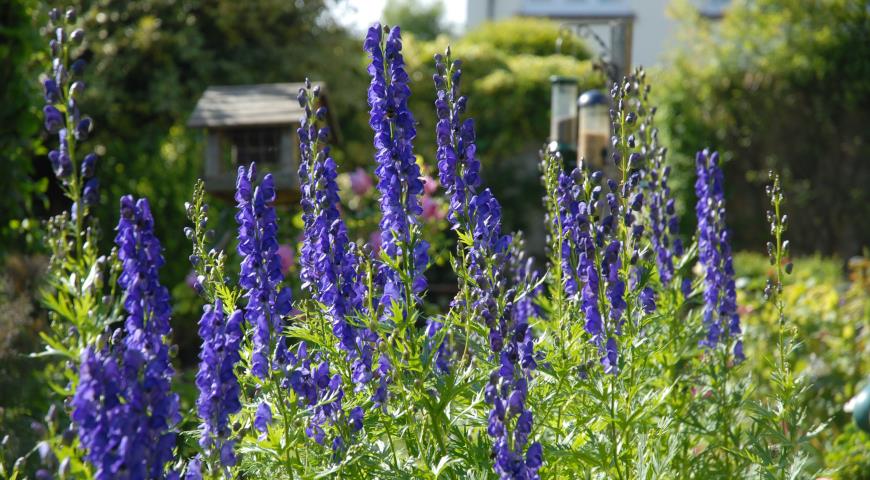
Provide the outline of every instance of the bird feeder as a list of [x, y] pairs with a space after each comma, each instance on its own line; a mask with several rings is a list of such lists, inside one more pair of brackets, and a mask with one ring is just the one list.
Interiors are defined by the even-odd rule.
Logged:
[[550, 141], [556, 143], [557, 150], [562, 153], [564, 159], [576, 155], [575, 147], [577, 143], [577, 105], [575, 101], [578, 90], [578, 82], [576, 78], [569, 77], [553, 76], [551, 80], [551, 108]]
[[854, 422], [860, 429], [870, 434], [870, 384], [868, 384], [854, 397], [847, 403], [844, 409], [847, 413], [852, 413]]
[[610, 133], [609, 102], [605, 94], [598, 90], [589, 90], [582, 94], [577, 101], [578, 113], [578, 137], [577, 150], [580, 158], [584, 159], [589, 165], [595, 168], [604, 168], [607, 162]]
[[[297, 100], [297, 93], [304, 83], [277, 83], [267, 84], [208, 87], [199, 100], [187, 123], [189, 127], [204, 128], [206, 139], [204, 177], [206, 191], [216, 196], [229, 197], [233, 195], [238, 167], [256, 162], [259, 174], [272, 173], [280, 202], [288, 202], [298, 198], [299, 190], [298, 172], [299, 151], [296, 131], [300, 124], [303, 111]], [[337, 140], [337, 130], [328, 116], [332, 142]], [[325, 105], [327, 96], [324, 85], [319, 84], [321, 89], [320, 99]]]

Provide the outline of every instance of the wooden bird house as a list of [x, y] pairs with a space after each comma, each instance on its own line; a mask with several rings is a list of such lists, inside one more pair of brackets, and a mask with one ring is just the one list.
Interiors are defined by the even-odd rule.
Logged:
[[[217, 196], [231, 197], [234, 191], [237, 171], [239, 166], [256, 162], [259, 174], [272, 173], [279, 195], [278, 201], [288, 201], [298, 198], [299, 188], [298, 174], [299, 154], [297, 130], [304, 112], [297, 100], [299, 89], [303, 87], [303, 83], [264, 84], [208, 87], [198, 102], [187, 123], [189, 127], [203, 128], [206, 136], [204, 178], [206, 191]], [[327, 119], [331, 134], [331, 144], [337, 140], [337, 126], [332, 122], [331, 110]], [[321, 102], [326, 105], [327, 99], [325, 85], [314, 82], [321, 87]]]

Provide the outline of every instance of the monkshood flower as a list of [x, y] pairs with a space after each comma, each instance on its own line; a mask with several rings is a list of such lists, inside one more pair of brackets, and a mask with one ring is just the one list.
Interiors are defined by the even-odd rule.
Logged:
[[591, 234], [591, 224], [592, 204], [600, 194], [602, 187], [598, 186], [591, 192], [594, 199], [587, 202], [578, 200], [581, 186], [577, 184], [577, 178], [581, 175], [580, 170], [576, 169], [570, 175], [563, 172], [559, 173], [556, 191], [558, 200], [559, 219], [563, 236], [560, 240], [562, 257], [561, 259], [565, 291], [570, 297], [579, 293], [591, 261], [594, 263], [595, 248], [594, 240]]
[[252, 373], [263, 380], [269, 373], [273, 331], [278, 334], [275, 349], [275, 360], [279, 365], [286, 354], [286, 339], [280, 334], [283, 326], [282, 316], [288, 314], [292, 307], [291, 290], [287, 287], [282, 288], [281, 260], [278, 254], [277, 219], [273, 204], [276, 196], [272, 175], [265, 175], [260, 185], [256, 186], [256, 166], [252, 163], [248, 168], [239, 166], [235, 197], [237, 204], [237, 212], [235, 216], [238, 226], [238, 251], [242, 258], [239, 282], [247, 302], [244, 312], [244, 318], [254, 329], [253, 340]]
[[400, 29], [384, 27], [377, 23], [368, 29], [364, 48], [372, 59], [368, 69], [371, 81], [368, 91], [368, 102], [370, 106], [370, 125], [374, 132], [377, 184], [380, 194], [379, 203], [382, 214], [380, 224], [382, 252], [408, 270], [406, 274], [410, 277], [410, 293], [406, 291], [399, 272], [386, 263], [381, 266], [378, 280], [383, 289], [381, 303], [388, 307], [393, 302], [405, 303], [407, 297], [420, 295], [426, 288], [424, 271], [428, 264], [428, 243], [419, 237], [419, 216], [422, 212], [420, 199], [424, 186], [413, 150], [413, 141], [416, 136], [415, 120], [408, 107], [408, 99], [410, 95], [409, 79], [404, 67]]
[[461, 228], [468, 232], [473, 221], [469, 217], [468, 201], [476, 193], [480, 183], [480, 162], [476, 157], [474, 123], [472, 119], [461, 120], [467, 103], [466, 97], [460, 95], [461, 64], [459, 60], [451, 61], [449, 47], [444, 58], [439, 54], [435, 56], [435, 64], [436, 72], [433, 77], [437, 93], [435, 104], [437, 117], [436, 132], [437, 149], [436, 156], [439, 172], [439, 178], [449, 197], [449, 209], [447, 217], [454, 229]]
[[202, 464], [201, 460], [198, 455], [192, 459], [188, 462], [187, 469], [183, 478], [186, 480], [202, 480]]
[[[439, 178], [450, 198], [448, 217], [453, 229], [472, 236], [473, 243], [460, 253], [473, 282], [468, 287], [474, 300], [473, 305], [465, 305], [489, 327], [489, 344], [494, 353], [500, 352], [508, 333], [505, 313], [498, 311], [497, 299], [504, 291], [504, 286], [497, 286], [504, 273], [499, 266], [505, 264], [511, 237], [501, 234], [501, 206], [489, 189], [478, 192], [480, 184], [480, 163], [476, 156], [476, 137], [473, 119], [462, 119], [468, 99], [460, 95], [461, 61], [451, 61], [449, 47], [445, 56], [435, 55], [436, 73], [433, 77], [437, 92], [435, 106], [438, 119], [436, 130]], [[464, 300], [458, 296], [453, 303], [454, 307], [464, 304]], [[430, 324], [430, 333], [440, 329]]]
[[93, 204], [98, 197], [98, 181], [87, 182], [83, 180], [92, 177], [97, 157], [93, 154], [87, 155], [81, 165], [82, 172], [80, 177], [75, 170], [76, 160], [73, 153], [76, 149], [76, 144], [85, 141], [93, 129], [93, 121], [80, 113], [78, 102], [86, 88], [84, 82], [74, 79], [83, 73], [84, 62], [80, 59], [74, 62], [75, 68], [67, 64], [75, 46], [82, 43], [84, 36], [84, 29], [74, 29], [69, 32], [75, 22], [76, 16], [74, 9], [69, 9], [70, 15], [50, 15], [52, 38], [49, 43], [52, 66], [51, 75], [41, 79], [45, 104], [43, 111], [45, 129], [50, 133], [58, 135], [58, 148], [50, 151], [48, 155], [54, 175], [68, 188], [76, 211], [81, 209], [80, 200], [84, 197], [85, 204]]
[[664, 148], [659, 148], [652, 156], [653, 160], [649, 174], [649, 186], [650, 196], [648, 220], [651, 228], [650, 236], [661, 283], [665, 286], [670, 285], [674, 275], [674, 257], [683, 256], [683, 247], [681, 239], [677, 237], [679, 230], [678, 219], [675, 208], [675, 200], [672, 196], [668, 182], [671, 170], [670, 166], [663, 166]]
[[[535, 311], [528, 293], [524, 296], [516, 290], [533, 282], [534, 274], [522, 254], [521, 242], [512, 242], [511, 236], [501, 234], [501, 206], [489, 189], [478, 192], [480, 164], [476, 157], [475, 135], [473, 119], [461, 119], [467, 100], [459, 92], [461, 76], [460, 61], [451, 61], [449, 48], [444, 56], [435, 55], [436, 73], [433, 77], [437, 92], [436, 103], [439, 177], [450, 198], [448, 218], [453, 228], [471, 236], [472, 242], [462, 253], [465, 266], [472, 280], [466, 287], [471, 290], [472, 305], [464, 305], [458, 296], [453, 306], [463, 305], [471, 310], [469, 314], [482, 319], [489, 328], [489, 346], [499, 365], [490, 375], [490, 381], [485, 388], [485, 400], [493, 406], [489, 416], [488, 433], [493, 439], [494, 469], [502, 479], [537, 478], [537, 471], [541, 464], [541, 447], [537, 443], [527, 448], [533, 420], [531, 411], [524, 407], [531, 371], [536, 368], [533, 339], [528, 319]], [[443, 342], [435, 354], [436, 370], [447, 371], [449, 351]], [[442, 329], [440, 322], [430, 321], [426, 332], [431, 338]], [[503, 309], [498, 306], [502, 298], [505, 304]]]
[[[509, 307], [507, 326], [509, 335], [505, 346], [499, 354], [499, 367], [492, 372], [484, 393], [486, 401], [493, 405], [488, 421], [487, 433], [493, 438], [494, 469], [501, 479], [537, 479], [542, 460], [541, 445], [536, 442], [529, 445], [529, 437], [533, 424], [533, 414], [526, 406], [531, 371], [537, 367], [534, 355], [533, 339], [528, 316], [534, 311], [521, 299]], [[527, 282], [536, 275], [529, 270], [529, 264], [520, 258], [514, 257], [509, 262], [512, 276]], [[522, 252], [513, 249], [512, 253]]]
[[[289, 380], [290, 386], [295, 393], [299, 404], [310, 412], [310, 418], [305, 430], [306, 435], [320, 445], [324, 445], [327, 439], [326, 426], [333, 426], [341, 422], [353, 434], [363, 427], [363, 409], [357, 406], [348, 413], [343, 410], [342, 401], [344, 397], [341, 374], [330, 372], [329, 362], [318, 353], [310, 355], [305, 342], [300, 342], [296, 355], [291, 354]], [[333, 450], [339, 452], [346, 444], [345, 439], [338, 434], [330, 442]]]
[[659, 144], [658, 131], [653, 125], [656, 107], [646, 107], [650, 86], [645, 83], [645, 73], [640, 69], [633, 78], [637, 81], [636, 96], [636, 100], [645, 106], [637, 109], [640, 114], [636, 140], [634, 134], [630, 134], [627, 147], [633, 148], [640, 144], [640, 153], [646, 158], [646, 186], [643, 191], [647, 194], [648, 214], [645, 222], [649, 225], [649, 235], [661, 284], [666, 287], [670, 287], [675, 271], [673, 258], [683, 256], [683, 245], [679, 236], [679, 227], [675, 209], [675, 202], [668, 183], [672, 167], [665, 164], [667, 149]]
[[298, 100], [304, 111], [301, 126], [297, 131], [300, 141], [301, 160], [299, 170], [302, 197], [303, 239], [300, 262], [304, 289], [310, 292], [313, 298], [325, 306], [340, 348], [345, 352], [352, 363], [352, 379], [360, 390], [372, 377], [371, 366], [374, 343], [377, 337], [370, 330], [353, 326], [348, 320], [363, 309], [363, 295], [365, 288], [362, 284], [359, 271], [355, 244], [349, 241], [347, 230], [338, 210], [339, 201], [336, 165], [329, 153], [327, 127], [318, 128], [317, 123], [326, 117], [326, 108], [319, 105], [319, 87], [313, 87], [306, 80], [306, 87], [299, 90]]
[[719, 163], [718, 152], [711, 153], [706, 150], [697, 153], [696, 158], [697, 179], [695, 185], [695, 189], [697, 197], [696, 212], [698, 223], [698, 237], [699, 259], [704, 269], [704, 299], [703, 322], [707, 329], [707, 336], [700, 344], [713, 349], [722, 341], [729, 347], [732, 336], [736, 340], [733, 345], [735, 358], [742, 360], [742, 347], [740, 321], [737, 309], [733, 262], [729, 236], [726, 224], [724, 194], [724, 178]]
[[[448, 373], [449, 371], [450, 360], [452, 353], [447, 338], [442, 338], [435, 348], [434, 361], [436, 371], [440, 373]], [[434, 341], [435, 338], [444, 327], [443, 323], [433, 319], [431, 319], [427, 322], [426, 335], [429, 339]]]
[[[607, 182], [608, 193], [603, 194], [603, 174], [599, 172], [590, 173], [582, 166], [569, 174], [564, 173], [558, 156], [551, 152], [545, 152], [543, 159], [548, 192], [552, 191], [557, 201], [551, 207], [555, 210], [549, 216], [550, 230], [560, 237], [551, 241], [561, 249], [561, 261], [564, 279], [562, 287], [570, 300], [578, 302], [585, 319], [584, 328], [590, 336], [590, 341], [597, 346], [601, 355], [600, 360], [605, 373], [618, 374], [618, 347], [616, 339], [621, 334], [626, 315], [627, 303], [625, 297], [626, 283], [621, 273], [625, 244], [616, 236], [621, 207], [617, 196], [618, 186], [612, 179]], [[643, 202], [635, 194], [629, 203], [628, 215], [624, 215], [624, 222], [633, 224], [632, 211], [636, 211], [632, 204]]]
[[199, 326], [199, 335], [203, 342], [199, 356], [200, 362], [196, 380], [199, 396], [197, 400], [197, 412], [202, 420], [202, 434], [199, 441], [200, 446], [211, 456], [220, 460], [221, 464], [228, 467], [235, 465], [236, 459], [233, 451], [234, 441], [230, 439], [229, 416], [241, 410], [239, 382], [234, 371], [235, 366], [240, 360], [240, 349], [243, 336], [242, 328], [243, 314], [238, 309], [226, 317], [220, 298], [212, 305], [206, 305]]
[[271, 408], [267, 403], [263, 402], [258, 405], [255, 415], [254, 424], [255, 429], [261, 432], [260, 440], [265, 439], [269, 426], [272, 422], [272, 413]]
[[121, 215], [115, 240], [122, 269], [118, 282], [125, 293], [124, 308], [127, 313], [122, 341], [120, 331], [116, 332], [113, 350], [107, 347], [97, 350], [88, 347], [83, 354], [79, 374], [79, 381], [72, 403], [73, 408], [72, 419], [76, 423], [82, 444], [88, 451], [87, 457], [96, 468], [96, 478], [103, 479], [126, 477], [134, 479], [165, 478], [164, 466], [172, 459], [176, 436], [173, 428], [180, 420], [177, 395], [171, 392], [172, 367], [166, 337], [171, 333], [169, 321], [170, 309], [168, 290], [159, 283], [158, 272], [164, 262], [159, 242], [153, 233], [153, 220], [147, 200], [141, 199], [135, 202], [130, 195], [121, 198]]
[[508, 274], [504, 267], [508, 260], [511, 236], [501, 234], [501, 206], [488, 188], [481, 193], [470, 198], [469, 207], [469, 216], [474, 221], [471, 231], [473, 242], [468, 251], [467, 267], [474, 282], [471, 288], [473, 301], [471, 307], [473, 313], [481, 318], [489, 328], [489, 347], [495, 353], [500, 352], [510, 331], [508, 324], [508, 309], [500, 310], [498, 306], [498, 297], [506, 293]]

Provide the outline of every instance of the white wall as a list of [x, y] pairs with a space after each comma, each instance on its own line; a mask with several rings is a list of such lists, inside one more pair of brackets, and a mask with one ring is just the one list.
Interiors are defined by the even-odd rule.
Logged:
[[[501, 19], [515, 15], [521, 10], [523, 0], [467, 0], [467, 5], [466, 28], [470, 29], [488, 20], [496, 20]], [[487, 18], [491, 7], [494, 18]]]
[[[470, 29], [486, 20], [490, 3], [496, 20], [519, 14], [553, 17], [568, 17], [580, 15], [587, 15], [592, 17], [633, 15], [634, 19], [632, 46], [632, 64], [651, 67], [659, 64], [665, 51], [676, 46], [676, 34], [677, 22], [667, 16], [667, 9], [672, 0], [467, 0], [467, 20], [466, 27]], [[695, 0], [703, 10], [709, 13], [721, 12], [731, 0]], [[606, 28], [595, 28], [595, 32], [609, 42], [609, 35]]]
[[661, 59], [660, 57], [675, 40], [675, 35], [677, 23], [666, 15], [667, 7], [671, 0], [629, 0], [635, 15], [632, 44], [632, 65], [649, 67], [658, 64]]

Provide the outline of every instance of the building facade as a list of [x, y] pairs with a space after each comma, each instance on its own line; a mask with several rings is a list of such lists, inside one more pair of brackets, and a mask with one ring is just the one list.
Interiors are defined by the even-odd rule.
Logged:
[[[630, 45], [628, 63], [632, 65], [655, 66], [662, 60], [662, 53], [675, 45], [676, 22], [666, 14], [671, 0], [467, 0], [466, 28], [472, 28], [480, 23], [515, 16], [546, 17], [569, 24], [593, 24], [592, 31], [607, 42], [611, 41], [608, 22], [619, 21], [627, 23], [622, 40]], [[694, 0], [701, 14], [713, 19], [721, 18], [732, 0]]]

